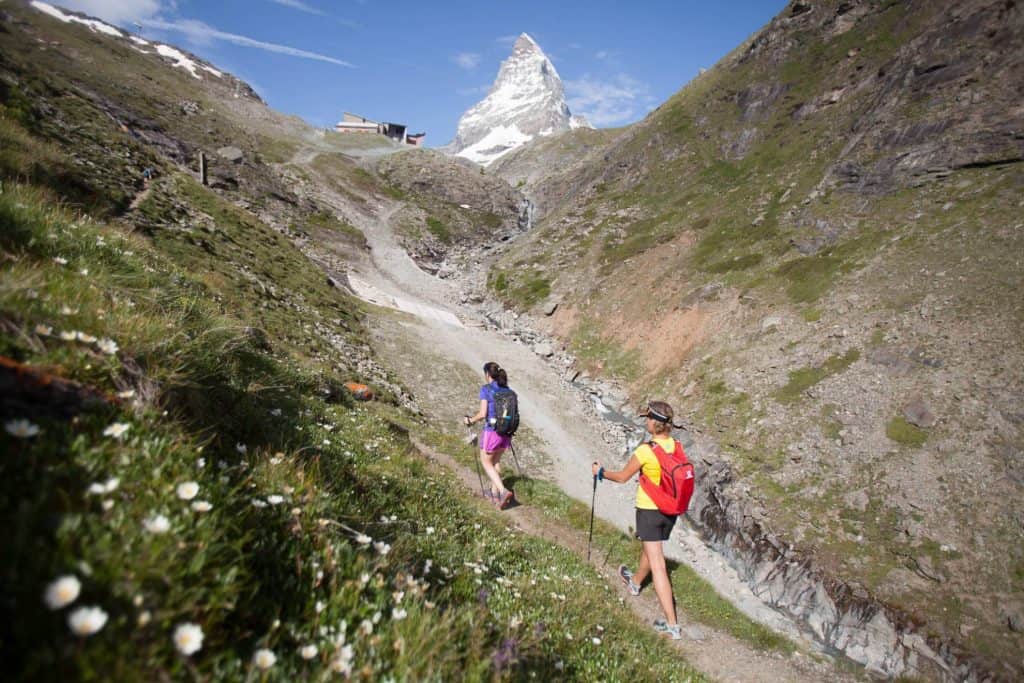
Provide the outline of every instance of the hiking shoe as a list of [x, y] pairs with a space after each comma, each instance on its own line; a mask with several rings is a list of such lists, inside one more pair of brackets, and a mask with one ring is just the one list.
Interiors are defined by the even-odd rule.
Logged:
[[665, 620], [658, 618], [653, 623], [653, 627], [655, 631], [666, 634], [673, 640], [679, 640], [682, 638], [681, 627], [678, 623], [670, 626]]
[[620, 565], [618, 569], [618, 575], [623, 582], [627, 586], [629, 593], [633, 596], [638, 596], [641, 588], [632, 581], [633, 573], [624, 565]]
[[498, 505], [499, 509], [503, 510], [507, 508], [515, 501], [514, 494], [513, 490], [507, 490], [505, 494], [501, 496], [498, 500]]

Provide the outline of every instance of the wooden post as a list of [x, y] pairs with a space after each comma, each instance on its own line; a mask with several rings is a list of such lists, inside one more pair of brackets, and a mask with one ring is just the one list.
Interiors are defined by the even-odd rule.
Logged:
[[207, 185], [207, 171], [206, 158], [204, 152], [200, 151], [199, 154], [199, 174], [201, 182], [204, 186]]

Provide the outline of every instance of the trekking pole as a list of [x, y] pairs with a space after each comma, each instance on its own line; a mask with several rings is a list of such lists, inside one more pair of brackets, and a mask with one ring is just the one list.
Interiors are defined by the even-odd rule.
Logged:
[[[487, 497], [484, 486], [480, 461], [478, 454], [474, 453], [474, 460], [481, 490], [481, 496], [485, 498]], [[466, 442], [472, 446], [476, 445], [477, 439], [477, 435], [471, 432], [470, 439]], [[467, 424], [467, 428], [471, 428]]]
[[596, 493], [598, 478], [596, 474], [593, 477], [593, 485], [592, 502], [590, 520], [590, 527], [588, 539], [588, 545], [587, 560], [590, 561], [594, 519], [594, 513], [596, 498]]
[[521, 479], [523, 476], [523, 471], [518, 459], [516, 452], [513, 445], [510, 441], [510, 448], [515, 462], [517, 467], [518, 472]]

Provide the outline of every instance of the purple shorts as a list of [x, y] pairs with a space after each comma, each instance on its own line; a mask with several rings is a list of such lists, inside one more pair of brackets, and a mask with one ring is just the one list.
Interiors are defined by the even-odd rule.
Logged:
[[480, 449], [486, 452], [495, 452], [493, 451], [508, 449], [511, 444], [511, 437], [499, 435], [495, 432], [491, 430], [483, 430], [480, 441]]

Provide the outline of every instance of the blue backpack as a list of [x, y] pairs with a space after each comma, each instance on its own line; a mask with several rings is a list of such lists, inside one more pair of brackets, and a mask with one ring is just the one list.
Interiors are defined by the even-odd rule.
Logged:
[[488, 421], [498, 435], [505, 436], [511, 436], [515, 434], [520, 422], [517, 394], [507, 387], [500, 387], [496, 388], [491, 387], [490, 392], [494, 414], [489, 417]]

